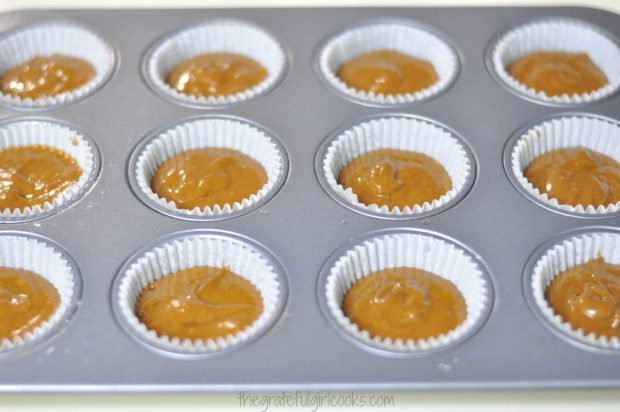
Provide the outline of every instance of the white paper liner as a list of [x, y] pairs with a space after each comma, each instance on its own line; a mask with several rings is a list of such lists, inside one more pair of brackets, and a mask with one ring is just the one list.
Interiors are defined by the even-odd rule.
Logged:
[[[143, 149], [136, 162], [135, 172], [138, 185], [151, 201], [169, 210], [193, 216], [213, 216], [231, 213], [253, 205], [266, 196], [274, 187], [283, 170], [283, 160], [281, 151], [271, 138], [262, 131], [248, 123], [236, 120], [217, 118], [208, 118], [188, 121], [165, 131], [155, 138]], [[181, 209], [177, 207], [174, 201], [169, 201], [153, 192], [151, 185], [152, 179], [159, 167], [168, 159], [182, 152], [193, 149], [206, 147], [234, 149], [258, 161], [265, 169], [267, 176], [267, 182], [257, 193], [232, 204], [216, 205], [212, 208], [207, 206], [203, 209], [196, 207], [192, 209]]]
[[[389, 105], [410, 103], [429, 98], [443, 91], [456, 77], [458, 70], [458, 57], [455, 52], [446, 42], [430, 32], [410, 25], [393, 23], [387, 24], [374, 24], [348, 30], [338, 35], [329, 41], [320, 52], [318, 64], [321, 72], [330, 85], [342, 93], [359, 100], [375, 104]], [[426, 88], [414, 93], [391, 95], [377, 94], [356, 89], [347, 85], [337, 75], [337, 71], [342, 64], [362, 54], [381, 49], [394, 50], [404, 54], [431, 62], [439, 78], [437, 82]]]
[[[493, 66], [500, 79], [512, 88], [528, 96], [546, 102], [568, 104], [582, 104], [600, 100], [614, 93], [620, 86], [620, 49], [618, 45], [593, 26], [584, 22], [566, 19], [554, 19], [526, 24], [518, 27], [510, 31], [499, 40], [493, 50], [492, 57]], [[528, 54], [543, 51], [548, 51], [574, 53], [587, 53], [591, 59], [606, 75], [609, 83], [597, 90], [584, 94], [549, 96], [544, 92], [529, 88], [515, 79], [507, 71], [510, 64], [518, 58]]]
[[[261, 29], [245, 23], [230, 21], [223, 21], [190, 28], [177, 33], [164, 40], [154, 49], [148, 58], [146, 66], [146, 73], [155, 86], [167, 95], [175, 99], [192, 104], [213, 105], [231, 105], [261, 95], [275, 85], [282, 75], [285, 69], [286, 57], [282, 47], [271, 35]], [[180, 63], [197, 55], [217, 52], [224, 52], [240, 54], [251, 58], [261, 64], [267, 71], [267, 77], [256, 86], [235, 94], [214, 96], [196, 96], [182, 93], [169, 86], [165, 81], [168, 74]]]
[[[203, 354], [223, 350], [240, 344], [251, 339], [271, 324], [277, 316], [277, 308], [280, 297], [280, 286], [274, 269], [262, 255], [249, 246], [233, 239], [213, 236], [196, 236], [171, 241], [144, 254], [125, 272], [118, 288], [117, 297], [121, 313], [128, 321], [131, 330], [145, 341], [163, 349], [179, 353]], [[153, 330], [149, 330], [137, 317], [135, 313], [136, 302], [143, 289], [149, 284], [164, 276], [197, 266], [227, 267], [233, 272], [251, 282], [258, 290], [263, 300], [263, 311], [255, 322], [242, 331], [234, 335], [204, 340], [181, 339], [164, 335], [160, 336]]]
[[[484, 278], [484, 274], [471, 256], [459, 247], [440, 239], [418, 234], [393, 234], [374, 238], [354, 247], [345, 253], [332, 267], [326, 280], [325, 294], [328, 308], [338, 324], [348, 332], [364, 343], [386, 350], [402, 352], [415, 352], [434, 349], [449, 345], [463, 338], [479, 321], [489, 300], [489, 295]], [[378, 336], [372, 337], [368, 331], [362, 330], [343, 313], [342, 306], [346, 293], [356, 281], [374, 272], [395, 267], [410, 267], [425, 270], [450, 281], [455, 284], [463, 296], [467, 307], [467, 317], [460, 325], [447, 333], [426, 339], [406, 340]]]
[[605, 262], [616, 265], [620, 265], [620, 235], [600, 232], [580, 235], [567, 239], [556, 245], [545, 253], [538, 261], [534, 267], [531, 282], [531, 290], [536, 304], [544, 316], [554, 327], [580, 342], [606, 349], [620, 349], [620, 340], [616, 337], [597, 336], [593, 333], [586, 334], [582, 329], [574, 329], [570, 323], [562, 320], [561, 316], [555, 313], [548, 303], [545, 297], [546, 290], [556, 276], [570, 268], [596, 258], [601, 255]]
[[0, 40], [0, 75], [12, 68], [28, 61], [35, 57], [48, 57], [54, 54], [60, 54], [80, 58], [89, 62], [96, 70], [95, 78], [74, 90], [51, 96], [34, 99], [17, 97], [7, 94], [0, 93], [0, 101], [11, 105], [29, 108], [36, 108], [47, 107], [71, 102], [87, 96], [100, 87], [114, 69], [114, 52], [111, 46], [96, 34], [84, 28], [67, 23], [58, 22], [30, 27], [16, 32]]
[[68, 154], [75, 160], [82, 170], [82, 174], [76, 183], [48, 202], [23, 209], [5, 209], [0, 211], [0, 217], [16, 219], [26, 218], [49, 211], [55, 208], [76, 200], [79, 193], [83, 191], [94, 173], [95, 159], [94, 149], [82, 134], [63, 125], [52, 122], [40, 120], [24, 120], [0, 125], [0, 151], [12, 147], [36, 145], [44, 145], [58, 149]]
[[[422, 120], [405, 117], [386, 117], [363, 122], [354, 126], [337, 136], [326, 150], [322, 165], [324, 176], [330, 188], [339, 196], [355, 206], [371, 212], [394, 215], [409, 215], [423, 213], [447, 204], [458, 195], [465, 185], [471, 172], [471, 164], [463, 144], [448, 131], [436, 125]], [[418, 152], [429, 156], [440, 163], [449, 175], [452, 182], [452, 189], [439, 198], [421, 205], [406, 206], [403, 210], [396, 206], [390, 210], [387, 205], [379, 206], [375, 204], [367, 205], [360, 202], [352, 189], [343, 187], [337, 180], [342, 169], [355, 158], [365, 153], [381, 149], [394, 149]]]
[[619, 212], [620, 208], [620, 202], [604, 206], [584, 205], [573, 206], [564, 204], [559, 204], [557, 199], [548, 197], [547, 193], [542, 193], [529, 182], [524, 173], [529, 164], [536, 158], [545, 153], [562, 148], [579, 147], [584, 147], [608, 156], [620, 163], [620, 125], [599, 118], [583, 116], [573, 116], [571, 117], [560, 117], [545, 122], [530, 129], [516, 141], [511, 154], [511, 166], [512, 172], [521, 186], [534, 197], [547, 204], [564, 211], [592, 215], [599, 215]]
[[0, 342], [0, 353], [15, 349], [43, 338], [62, 320], [71, 306], [74, 290], [74, 274], [69, 263], [60, 252], [50, 245], [36, 239], [19, 236], [12, 236], [0, 235], [0, 266], [31, 271], [41, 276], [53, 284], [59, 294], [60, 300], [59, 306], [49, 319], [43, 322], [32, 330], [12, 339], [3, 338]]

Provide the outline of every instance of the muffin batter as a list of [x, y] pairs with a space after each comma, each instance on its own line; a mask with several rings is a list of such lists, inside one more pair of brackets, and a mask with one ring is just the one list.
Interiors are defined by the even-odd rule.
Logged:
[[569, 322], [575, 330], [581, 328], [587, 334], [593, 332], [598, 336], [615, 337], [620, 338], [620, 266], [607, 263], [600, 256], [587, 262], [573, 267], [559, 274], [551, 283], [546, 292], [546, 298], [556, 314], [560, 315], [563, 321]]
[[167, 275], [148, 285], [139, 296], [136, 305], [136, 315], [148, 328], [156, 331], [159, 336], [177, 337], [181, 339], [211, 339], [233, 335], [249, 326], [259, 317], [263, 310], [263, 305], [261, 295], [254, 285], [244, 278], [231, 272], [228, 268], [218, 268], [206, 266], [198, 266]]
[[346, 294], [344, 299], [343, 313], [363, 330], [367, 330], [372, 337], [378, 336], [395, 339], [425, 339], [449, 332], [462, 323], [467, 315], [466, 304], [460, 292], [452, 282], [424, 270], [407, 267], [400, 267], [374, 272], [355, 282]]
[[608, 81], [606, 76], [592, 61], [586, 53], [538, 52], [520, 57], [510, 64], [508, 70], [510, 75], [529, 88], [544, 92], [548, 96], [559, 96], [565, 94], [569, 95], [590, 93], [606, 85]]
[[620, 201], [620, 163], [605, 155], [585, 148], [578, 147], [572, 148], [559, 149], [548, 152], [536, 158], [529, 164], [524, 173], [525, 177], [542, 193], [547, 193], [549, 197], [557, 199], [560, 204], [576, 206], [580, 204], [585, 207], [589, 205], [598, 206], [606, 206]]
[[35, 99], [43, 97], [52, 96], [77, 89], [93, 79], [96, 73], [95, 68], [88, 62], [79, 58], [57, 54], [46, 57], [36, 57], [5, 72], [0, 79], [0, 87], [3, 93], [12, 95], [17, 97]]
[[437, 82], [439, 78], [431, 62], [403, 54], [393, 50], [378, 50], [363, 54], [341, 65], [336, 75], [351, 88], [368, 92], [372, 92], [376, 94], [391, 95], [414, 93], [429, 87]]
[[368, 205], [375, 204], [380, 207], [386, 205], [391, 209], [395, 207], [402, 209], [407, 206], [421, 205], [439, 198], [453, 188], [451, 179], [441, 164], [425, 154], [415, 152], [392, 149], [381, 149], [366, 153], [354, 159], [343, 168], [338, 178], [338, 183], [347, 188], [351, 188], [361, 203]]
[[237, 53], [215, 53], [201, 54], [180, 63], [170, 72], [166, 80], [167, 84], [178, 92], [199, 97], [230, 95], [238, 93], [254, 87], [264, 80], [267, 76], [267, 71], [261, 64], [250, 58]]
[[76, 160], [65, 152], [52, 147], [41, 145], [15, 146], [0, 151], [0, 210], [11, 209], [22, 209], [50, 202], [56, 197], [75, 184], [80, 178], [82, 171]]
[[41, 276], [28, 270], [0, 267], [0, 341], [6, 338], [10, 340], [17, 336], [23, 336], [27, 332], [31, 332], [38, 326], [50, 318], [60, 304], [60, 297], [55, 287], [47, 280]]
[[257, 193], [267, 181], [267, 175], [262, 165], [252, 158], [236, 150], [225, 148], [200, 148], [186, 151], [178, 154], [165, 161], [157, 170], [152, 180], [152, 189], [159, 196], [169, 201], [174, 201], [177, 207], [190, 210], [196, 207], [203, 209], [208, 205], [211, 209], [216, 205], [234, 204]]

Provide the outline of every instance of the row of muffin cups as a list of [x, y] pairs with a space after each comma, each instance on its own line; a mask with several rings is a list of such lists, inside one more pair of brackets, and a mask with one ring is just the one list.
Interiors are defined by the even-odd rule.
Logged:
[[[156, 93], [176, 103], [201, 108], [228, 106], [256, 98], [269, 92], [284, 78], [288, 66], [286, 48], [268, 32], [247, 22], [231, 20], [219, 20], [180, 30], [157, 41], [148, 51], [142, 65], [144, 79]], [[432, 98], [446, 90], [456, 81], [460, 67], [459, 55], [454, 46], [434, 29], [414, 21], [390, 19], [361, 24], [338, 33], [325, 42], [316, 54], [315, 67], [320, 79], [338, 94], [357, 103], [382, 106], [400, 106]], [[553, 105], [579, 105], [601, 100], [614, 94], [620, 87], [620, 46], [612, 34], [587, 22], [565, 18], [550, 18], [526, 23], [504, 33], [495, 40], [487, 53], [487, 64], [493, 76], [511, 91], [530, 100]], [[0, 102], [19, 108], [42, 109], [77, 101], [91, 94], [111, 78], [118, 60], [115, 48], [98, 34], [77, 24], [59, 20], [18, 29], [0, 38], [0, 74], [37, 56], [68, 55], [84, 59], [93, 65], [97, 74], [92, 80], [75, 90], [35, 99], [18, 97], [0, 92]], [[542, 50], [587, 53], [608, 78], [608, 84], [590, 93], [570, 95], [548, 96], [543, 92], [529, 88], [510, 75], [507, 70], [508, 65], [519, 57]], [[342, 64], [364, 53], [383, 49], [388, 49], [429, 61], [436, 70], [439, 80], [432, 85], [415, 93], [387, 95], [353, 89], [337, 76], [337, 71]], [[166, 77], [176, 65], [197, 55], [215, 52], [226, 52], [239, 54], [252, 58], [263, 66], [268, 73], [265, 79], [255, 86], [231, 95], [197, 96], [180, 93], [166, 83]]]
[[[383, 114], [364, 118], [331, 133], [320, 147], [315, 159], [317, 178], [327, 193], [339, 203], [357, 212], [374, 217], [393, 219], [416, 219], [439, 213], [455, 205], [466, 196], [476, 177], [476, 161], [473, 148], [454, 131], [430, 119], [408, 114]], [[289, 163], [285, 148], [272, 132], [253, 122], [237, 117], [221, 115], [204, 115], [183, 120], [156, 130], [140, 142], [134, 150], [129, 161], [129, 182], [136, 195], [144, 204], [165, 215], [185, 220], [209, 220], [235, 217], [258, 209], [275, 196], [288, 177]], [[615, 143], [620, 137], [620, 123], [612, 119], [590, 114], [562, 114], [552, 116], [537, 124], [524, 127], [512, 136], [504, 151], [505, 168], [511, 182], [524, 195], [544, 207], [563, 214], [596, 218], [617, 216], [620, 211], [620, 204], [598, 205], [569, 205], [560, 203], [532, 185], [524, 173], [529, 164], [541, 155], [557, 149], [581, 147], [603, 154], [620, 162], [620, 147]], [[200, 148], [225, 148], [237, 151], [255, 160], [265, 169], [267, 181], [256, 193], [232, 203], [186, 209], [177, 206], [174, 201], [160, 196], [152, 189], [152, 180], [159, 167], [167, 160], [181, 153]], [[438, 198], [403, 208], [361, 203], [355, 192], [341, 184], [337, 178], [347, 164], [357, 157], [380, 149], [391, 149], [422, 153], [437, 161], [445, 169], [452, 183], [451, 189]], [[100, 155], [93, 139], [69, 124], [45, 118], [17, 118], [0, 123], [0, 150], [20, 146], [43, 145], [58, 149], [73, 157], [83, 172], [76, 183], [45, 204], [21, 209], [5, 209], [0, 211], [0, 222], [17, 223], [43, 218], [67, 209], [86, 196], [95, 185], [101, 173]]]
[[[320, 306], [329, 324], [356, 345], [376, 354], [391, 356], [417, 356], [459, 345], [475, 334], [484, 325], [494, 305], [494, 283], [490, 270], [477, 254], [464, 244], [445, 235], [426, 230], [406, 228], [394, 228], [367, 233], [351, 240], [335, 252], [325, 263], [318, 278], [317, 293]], [[288, 285], [285, 269], [275, 255], [258, 242], [242, 235], [216, 230], [193, 230], [166, 235], [141, 249], [128, 259], [115, 278], [112, 288], [113, 311], [119, 324], [131, 336], [146, 347], [161, 354], [176, 357], [209, 356], [244, 346], [259, 338], [278, 322], [287, 305]], [[159, 334], [141, 322], [136, 313], [136, 303], [139, 295], [147, 285], [167, 275], [196, 266], [226, 267], [253, 284], [260, 294], [264, 309], [252, 324], [236, 334], [210, 339], [184, 339]], [[461, 324], [448, 332], [427, 339], [407, 340], [371, 335], [349, 319], [342, 309], [344, 295], [359, 280], [377, 271], [400, 267], [409, 267], [425, 270], [452, 282], [463, 296], [468, 314]], [[600, 256], [612, 264], [620, 264], [620, 232], [617, 228], [591, 227], [565, 233], [540, 246], [531, 256], [524, 270], [523, 285], [526, 301], [539, 320], [553, 332], [576, 346], [603, 353], [619, 353], [620, 341], [615, 337], [599, 336], [576, 328], [556, 314], [546, 300], [545, 291], [556, 276], [570, 268]], [[23, 232], [0, 231], [0, 266], [33, 271], [49, 281], [58, 291], [61, 303], [49, 319], [22, 335], [0, 341], [0, 355], [9, 355], [26, 350], [32, 350], [67, 327], [81, 300], [82, 282], [79, 268], [69, 253], [58, 244], [42, 236]]]

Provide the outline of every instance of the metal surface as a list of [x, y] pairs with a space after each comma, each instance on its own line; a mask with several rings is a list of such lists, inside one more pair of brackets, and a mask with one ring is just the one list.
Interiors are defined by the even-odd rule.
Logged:
[[[555, 213], [525, 198], [508, 180], [502, 164], [503, 148], [516, 129], [563, 109], [532, 103], [509, 92], [497, 83], [485, 67], [484, 52], [493, 36], [527, 20], [548, 16], [565, 16], [586, 20], [620, 36], [620, 16], [587, 8], [526, 8], [376, 9], [311, 9], [16, 12], [0, 15], [0, 32], [49, 19], [73, 20], [100, 33], [118, 49], [118, 68], [108, 83], [93, 95], [77, 103], [38, 113], [73, 124], [95, 141], [102, 155], [102, 175], [91, 192], [67, 211], [32, 223], [0, 224], [0, 229], [13, 229], [41, 234], [61, 244], [75, 258], [84, 279], [81, 305], [63, 332], [29, 352], [0, 358], [0, 392], [234, 391], [295, 389], [360, 390], [597, 387], [620, 387], [620, 356], [586, 350], [565, 341], [549, 330], [529, 309], [522, 288], [524, 266], [536, 248], [559, 233], [586, 225], [618, 226], [620, 218], [582, 219]], [[239, 115], [272, 130], [282, 143], [290, 161], [290, 173], [281, 190], [262, 208], [238, 217], [217, 221], [187, 221], [165, 216], [147, 207], [133, 194], [125, 174], [132, 149], [152, 131], [166, 124], [207, 112], [175, 104], [151, 91], [141, 76], [142, 59], [149, 46], [164, 34], [205, 21], [219, 18], [245, 20], [268, 30], [290, 51], [288, 74], [271, 93], [243, 104], [209, 113]], [[479, 164], [475, 183], [467, 196], [451, 208], [431, 217], [404, 221], [380, 219], [360, 214], [335, 202], [320, 186], [314, 168], [316, 152], [330, 132], [365, 116], [391, 112], [395, 109], [367, 107], [341, 98], [322, 84], [313, 71], [313, 56], [322, 40], [331, 34], [369, 19], [395, 17], [417, 21], [447, 35], [461, 58], [460, 76], [448, 90], [431, 100], [396, 109], [400, 112], [421, 115], [452, 128], [469, 143]], [[327, 323], [317, 305], [316, 288], [319, 272], [330, 255], [348, 241], [369, 231], [401, 227], [427, 229], [457, 240], [478, 253], [492, 274], [495, 284], [495, 304], [487, 321], [474, 336], [454, 347], [410, 358], [387, 358], [355, 346]], [[109, 297], [114, 277], [127, 259], [154, 239], [174, 232], [199, 228], [219, 229], [240, 234], [261, 243], [281, 261], [289, 280], [289, 298], [280, 321], [256, 341], [220, 356], [201, 359], [176, 359], [151, 351], [125, 333], [113, 316]], [[620, 114], [620, 97], [616, 95], [579, 110], [615, 118]], [[0, 118], [23, 116], [28, 112], [2, 107]]]

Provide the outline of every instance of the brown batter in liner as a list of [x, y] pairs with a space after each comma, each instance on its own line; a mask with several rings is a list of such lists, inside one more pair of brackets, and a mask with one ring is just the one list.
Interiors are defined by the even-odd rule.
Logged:
[[346, 188], [350, 188], [357, 195], [360, 202], [366, 205], [376, 204], [380, 207], [386, 205], [391, 209], [397, 207], [402, 210], [407, 206], [411, 207], [438, 199], [452, 189], [452, 183], [450, 177], [440, 163], [425, 154], [416, 152], [392, 149], [382, 149], [368, 152], [352, 160], [342, 169], [337, 182]]
[[14, 268], [0, 267], [0, 341], [6, 338], [10, 340], [18, 336], [24, 336], [26, 332], [31, 332], [38, 326], [49, 319], [60, 305], [60, 297], [54, 285], [46, 279], [32, 271]]
[[52, 96], [71, 91], [79, 88], [94, 78], [96, 74], [95, 68], [88, 62], [79, 58], [57, 54], [46, 57], [38, 56], [5, 72], [0, 79], [0, 87], [3, 93], [18, 97], [35, 99], [43, 97]]
[[213, 339], [235, 334], [242, 331], [256, 321], [263, 311], [263, 302], [259, 291], [250, 281], [232, 272], [227, 268], [220, 268], [205, 266], [198, 266], [164, 276], [144, 288], [136, 303], [136, 314], [140, 321], [160, 336], [177, 337], [181, 339]]
[[547, 193], [549, 197], [557, 199], [559, 203], [574, 206], [581, 205], [585, 208], [589, 205], [598, 206], [606, 206], [617, 203], [620, 199], [620, 164], [610, 157], [592, 150], [580, 147], [553, 150], [536, 158], [529, 164], [524, 173], [525, 177], [542, 193]]
[[168, 85], [177, 91], [185, 94], [200, 97], [231, 95], [253, 88], [264, 80], [267, 76], [268, 72], [262, 65], [250, 58], [239, 54], [218, 52], [198, 55], [179, 64], [168, 74], [166, 81]]
[[37, 205], [41, 206], [51, 201], [79, 181], [82, 171], [76, 160], [65, 152], [55, 148], [43, 145], [33, 145], [31, 146], [14, 146], [0, 151], [0, 210], [9, 209], [22, 209]]
[[395, 339], [426, 339], [450, 332], [463, 322], [467, 316], [467, 308], [462, 294], [452, 282], [424, 270], [407, 267], [399, 267], [374, 272], [354, 283], [344, 296], [343, 313], [361, 329], [369, 332], [372, 337], [378, 336]]
[[543, 52], [536, 52], [520, 57], [510, 64], [508, 71], [511, 76], [529, 88], [544, 92], [548, 96], [559, 96], [565, 94], [571, 95], [589, 93], [599, 89], [607, 84], [608, 80], [603, 71], [593, 63], [589, 56], [585, 53]]
[[337, 76], [350, 87], [363, 91], [386, 95], [395, 95], [413, 93], [427, 88], [440, 80], [431, 62], [400, 53], [394, 50], [377, 50], [365, 53], [350, 60], [341, 65], [337, 72]]
[[186, 151], [178, 154], [165, 161], [157, 170], [152, 180], [152, 189], [159, 196], [169, 201], [174, 201], [177, 207], [190, 210], [196, 207], [203, 209], [208, 205], [211, 209], [216, 205], [234, 204], [257, 193], [267, 182], [267, 174], [262, 165], [254, 159], [236, 150], [225, 148], [201, 148]]
[[576, 329], [583, 329], [586, 335], [593, 332], [598, 336], [615, 337], [620, 338], [620, 266], [607, 263], [600, 256], [585, 263], [577, 265], [561, 273], [553, 279], [546, 291], [546, 299], [555, 312], [560, 315], [563, 321], [568, 322]]

